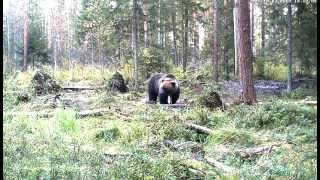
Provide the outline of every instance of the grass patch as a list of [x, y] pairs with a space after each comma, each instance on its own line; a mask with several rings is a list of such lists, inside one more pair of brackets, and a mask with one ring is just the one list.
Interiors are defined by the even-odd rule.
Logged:
[[237, 127], [248, 128], [255, 128], [259, 129], [264, 128], [272, 128], [276, 129], [281, 130], [288, 126], [293, 124], [306, 125], [315, 122], [317, 116], [316, 113], [316, 109], [307, 106], [303, 106], [291, 103], [281, 100], [273, 100], [273, 101], [262, 104], [264, 105], [251, 106], [241, 105], [236, 107], [229, 111], [229, 116], [230, 114]]

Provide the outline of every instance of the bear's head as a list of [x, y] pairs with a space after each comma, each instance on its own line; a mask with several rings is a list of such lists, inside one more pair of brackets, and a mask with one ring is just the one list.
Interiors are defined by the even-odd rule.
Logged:
[[178, 89], [179, 86], [178, 82], [174, 76], [170, 74], [169, 74], [165, 76], [160, 79], [160, 88], [162, 88], [166, 93], [170, 94], [174, 92]]

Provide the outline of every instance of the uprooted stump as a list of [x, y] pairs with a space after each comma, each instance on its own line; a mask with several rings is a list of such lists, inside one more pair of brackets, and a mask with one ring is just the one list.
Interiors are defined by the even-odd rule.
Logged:
[[108, 88], [112, 91], [126, 92], [128, 92], [128, 88], [125, 83], [123, 76], [118, 72], [116, 72], [109, 81], [108, 84]]
[[42, 71], [38, 71], [34, 76], [31, 83], [32, 83], [33, 88], [34, 88], [36, 96], [37, 95], [44, 95], [50, 93], [54, 93], [58, 92], [61, 88], [61, 87], [51, 76], [46, 73]]
[[223, 105], [220, 97], [218, 93], [214, 91], [209, 91], [211, 92], [208, 92], [200, 96], [199, 100], [201, 105], [203, 105], [210, 108], [222, 108]]

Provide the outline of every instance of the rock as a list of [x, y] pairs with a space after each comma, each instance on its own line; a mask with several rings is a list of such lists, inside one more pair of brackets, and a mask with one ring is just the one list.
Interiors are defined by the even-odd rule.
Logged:
[[128, 92], [128, 88], [125, 83], [123, 76], [118, 72], [116, 72], [109, 81], [108, 84], [108, 88], [112, 91], [126, 92]]
[[50, 76], [46, 73], [42, 71], [38, 71], [34, 76], [31, 83], [32, 83], [33, 88], [34, 88], [36, 96], [37, 95], [44, 95], [46, 94], [59, 92], [59, 91], [61, 88], [61, 86]]

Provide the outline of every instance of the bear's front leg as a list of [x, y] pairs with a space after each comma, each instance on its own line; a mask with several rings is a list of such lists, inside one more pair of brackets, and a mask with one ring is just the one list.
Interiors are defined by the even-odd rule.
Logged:
[[168, 104], [168, 95], [164, 93], [160, 93], [162, 94], [159, 94], [160, 104]]

